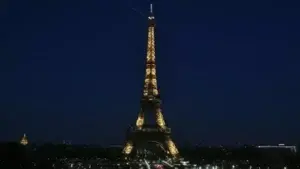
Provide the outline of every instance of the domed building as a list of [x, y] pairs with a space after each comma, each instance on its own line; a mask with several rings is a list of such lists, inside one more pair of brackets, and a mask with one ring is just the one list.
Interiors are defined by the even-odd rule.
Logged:
[[26, 135], [24, 132], [24, 134], [20, 141], [20, 144], [26, 146], [28, 144], [28, 140]]

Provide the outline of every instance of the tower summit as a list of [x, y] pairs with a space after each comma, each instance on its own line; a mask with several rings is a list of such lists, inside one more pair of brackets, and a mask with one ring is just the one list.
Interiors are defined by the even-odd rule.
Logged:
[[154, 28], [155, 26], [155, 19], [153, 11], [153, 4], [150, 4], [150, 13], [148, 17], [149, 23], [149, 27], [153, 26]]
[[[155, 52], [155, 18], [153, 12], [153, 6], [154, 5], [150, 4], [150, 14], [148, 18], [148, 35], [147, 50], [145, 68], [145, 76], [143, 89], [143, 93], [140, 104], [140, 111], [137, 118], [135, 126], [131, 127], [127, 135], [127, 140], [123, 152], [126, 158], [130, 156], [143, 157], [148, 156], [144, 154], [149, 150], [149, 142], [155, 143], [161, 148], [164, 155], [166, 157], [168, 156], [177, 159], [179, 156], [179, 152], [171, 138], [171, 129], [167, 127], [166, 123], [163, 116], [161, 106], [161, 100], [159, 94], [157, 83], [156, 67]], [[145, 114], [155, 117], [155, 124], [150, 124], [149, 119], [145, 119]], [[136, 150], [134, 154], [132, 150]]]
[[153, 11], [153, 4], [150, 4], [150, 12], [152, 15]]

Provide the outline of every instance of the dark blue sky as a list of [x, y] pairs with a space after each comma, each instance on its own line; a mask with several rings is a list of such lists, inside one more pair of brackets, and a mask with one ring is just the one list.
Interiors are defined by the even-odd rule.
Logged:
[[[125, 138], [125, 131], [129, 124], [135, 122], [138, 113], [143, 81], [147, 31], [147, 17], [136, 12], [133, 8], [147, 15], [148, 5], [147, 0], [107, 0], [73, 1], [48, 0], [40, 1], [9, 0], [1, 2], [0, 13], [1, 18], [0, 59], [0, 140], [17, 140], [25, 131], [33, 142], [71, 140], [75, 143], [122, 144]], [[158, 83], [163, 101], [163, 112], [167, 122], [172, 129], [174, 140], [179, 143], [234, 144], [239, 141], [243, 143], [258, 143], [299, 142], [300, 96], [300, 26], [299, 22], [300, 6], [296, 1], [273, 1], [269, 0], [257, 1], [231, 1], [215, 0], [211, 1], [189, 0], [157, 0], [154, 9], [157, 20], [157, 32], [156, 36], [158, 75]]]

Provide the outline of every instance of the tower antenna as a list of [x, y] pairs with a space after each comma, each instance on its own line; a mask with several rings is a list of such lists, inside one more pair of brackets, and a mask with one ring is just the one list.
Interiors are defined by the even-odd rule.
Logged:
[[150, 7], [150, 12], [152, 15], [153, 11], [153, 4], [151, 2]]

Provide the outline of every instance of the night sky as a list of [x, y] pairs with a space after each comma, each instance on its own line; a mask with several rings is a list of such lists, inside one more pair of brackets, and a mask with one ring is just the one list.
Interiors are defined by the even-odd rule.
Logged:
[[[138, 113], [143, 84], [147, 34], [147, 19], [149, 4], [146, 0], [91, 0], [87, 1], [35, 0], [3, 0], [0, 5], [1, 26], [0, 35], [0, 140], [18, 140], [25, 131], [32, 142], [59, 142], [70, 139], [74, 143], [85, 143], [105, 145], [114, 144], [123, 144], [127, 127], [135, 122]], [[221, 144], [232, 145], [238, 142], [251, 144], [262, 143], [299, 143], [300, 97], [300, 4], [296, 1], [282, 1], [262, 0], [258, 1], [190, 0], [156, 0], [154, 7], [157, 24], [156, 35], [158, 82], [163, 102], [163, 112], [168, 125], [172, 128], [174, 141], [179, 144], [200, 143], [211, 145]]]

